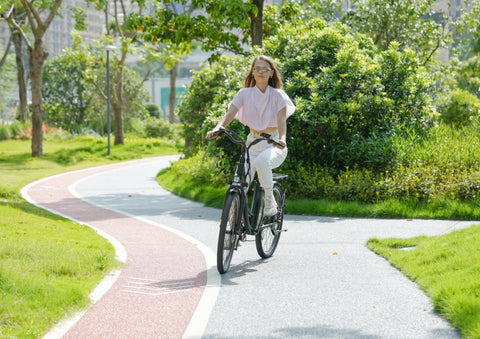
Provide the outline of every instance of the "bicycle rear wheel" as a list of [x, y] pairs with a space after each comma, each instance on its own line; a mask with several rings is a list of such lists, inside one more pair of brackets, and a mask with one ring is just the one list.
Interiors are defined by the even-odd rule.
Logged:
[[279, 241], [283, 224], [283, 211], [285, 204], [285, 194], [283, 189], [278, 183], [274, 183], [273, 192], [278, 208], [277, 213], [275, 216], [264, 218], [264, 223], [261, 227], [255, 238], [257, 251], [261, 258], [266, 258], [271, 257], [275, 251]]
[[224, 205], [220, 226], [217, 249], [217, 269], [220, 274], [227, 272], [230, 266], [231, 261], [239, 235], [235, 234], [235, 227], [238, 223], [241, 216], [240, 205], [240, 194], [236, 192], [227, 195]]

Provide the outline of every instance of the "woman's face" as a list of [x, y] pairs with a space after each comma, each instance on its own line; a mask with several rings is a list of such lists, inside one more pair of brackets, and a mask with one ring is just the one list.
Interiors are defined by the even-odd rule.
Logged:
[[257, 85], [268, 84], [268, 79], [272, 76], [274, 71], [273, 70], [268, 62], [263, 60], [258, 60], [254, 63], [253, 70], [253, 74]]

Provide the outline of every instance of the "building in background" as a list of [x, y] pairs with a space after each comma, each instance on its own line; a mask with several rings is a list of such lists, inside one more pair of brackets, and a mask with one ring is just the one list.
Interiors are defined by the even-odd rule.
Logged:
[[59, 13], [52, 22], [44, 37], [44, 44], [50, 55], [49, 57], [54, 57], [62, 54], [64, 49], [73, 45], [71, 33], [74, 29], [75, 22], [71, 10], [72, 7], [82, 7], [85, 11], [87, 15], [86, 22], [88, 28], [84, 31], [79, 31], [80, 34], [85, 41], [89, 41], [100, 38], [103, 32], [105, 32], [104, 26], [105, 20], [103, 13], [97, 10], [92, 6], [88, 8], [85, 0], [63, 0], [62, 8]]

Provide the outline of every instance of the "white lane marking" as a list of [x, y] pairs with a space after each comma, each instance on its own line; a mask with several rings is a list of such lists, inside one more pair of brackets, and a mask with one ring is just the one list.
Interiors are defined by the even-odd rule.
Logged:
[[120, 291], [127, 293], [132, 293], [145, 295], [156, 296], [167, 294], [183, 292], [190, 291], [196, 287], [202, 287], [196, 284], [196, 279], [192, 278], [173, 280], [161, 281], [143, 278], [129, 277], [126, 282], [122, 287]]

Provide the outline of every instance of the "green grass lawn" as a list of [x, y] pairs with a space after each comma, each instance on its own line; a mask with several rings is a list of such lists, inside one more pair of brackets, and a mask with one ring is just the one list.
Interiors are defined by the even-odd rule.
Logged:
[[164, 155], [177, 153], [175, 146], [168, 142], [155, 139], [145, 139], [127, 136], [124, 145], [114, 146], [110, 156], [107, 156], [107, 144], [105, 139], [84, 137], [44, 140], [44, 158], [31, 158], [30, 141], [22, 140], [0, 141], [0, 227], [0, 338], [39, 338], [65, 315], [86, 307], [89, 303], [89, 294], [103, 276], [117, 266], [113, 246], [89, 227], [78, 224], [31, 205], [20, 197], [20, 189], [28, 183], [41, 178], [69, 171], [143, 157]]

